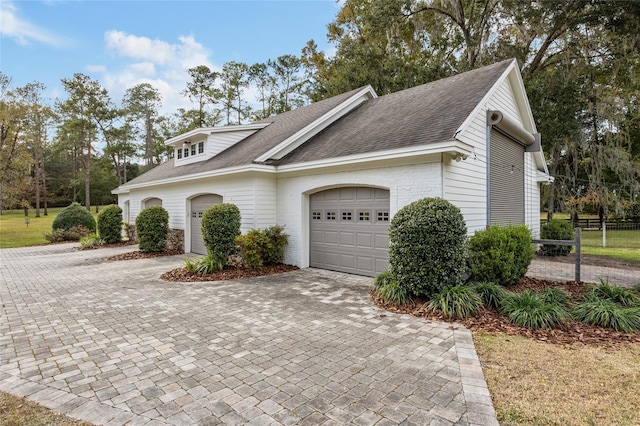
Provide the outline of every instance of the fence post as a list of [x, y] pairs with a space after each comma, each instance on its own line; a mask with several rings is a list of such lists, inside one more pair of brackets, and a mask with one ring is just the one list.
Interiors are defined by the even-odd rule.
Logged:
[[602, 224], [602, 247], [605, 248], [606, 248], [606, 222], [603, 221]]
[[581, 281], [581, 270], [580, 272], [581, 264], [581, 230], [583, 230], [579, 227], [575, 229], [575, 245], [576, 249], [575, 258], [575, 281]]

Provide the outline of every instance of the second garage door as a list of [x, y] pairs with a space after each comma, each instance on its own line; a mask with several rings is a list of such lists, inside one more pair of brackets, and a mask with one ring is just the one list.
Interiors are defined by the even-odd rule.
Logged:
[[196, 197], [191, 200], [191, 252], [199, 254], [207, 254], [207, 250], [204, 244], [201, 227], [203, 213], [208, 209], [214, 205], [222, 203], [223, 200], [221, 196], [213, 194], [207, 194]]
[[343, 187], [320, 192], [310, 195], [310, 266], [326, 269], [370, 276], [374, 276], [386, 270], [388, 265], [389, 191], [375, 188], [359, 187]]

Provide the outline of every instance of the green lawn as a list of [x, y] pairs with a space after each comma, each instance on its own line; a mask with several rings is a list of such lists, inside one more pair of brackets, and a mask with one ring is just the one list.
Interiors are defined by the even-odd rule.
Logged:
[[610, 230], [606, 232], [606, 248], [602, 248], [602, 231], [582, 231], [582, 253], [586, 254], [616, 258], [628, 261], [640, 262], [640, 230], [630, 231]]
[[[41, 209], [41, 217], [36, 218], [34, 209], [29, 211], [29, 223], [26, 222], [23, 210], [4, 210], [0, 216], [0, 248], [20, 247], [37, 244], [47, 243], [44, 234], [51, 231], [53, 220], [63, 208], [49, 208], [47, 217], [43, 215], [43, 210]], [[96, 217], [95, 209], [92, 208], [92, 214]]]

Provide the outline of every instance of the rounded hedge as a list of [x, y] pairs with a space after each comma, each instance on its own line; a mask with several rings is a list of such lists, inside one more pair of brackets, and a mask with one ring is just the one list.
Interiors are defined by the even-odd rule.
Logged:
[[223, 203], [212, 206], [204, 212], [202, 219], [201, 226], [204, 243], [209, 253], [214, 256], [217, 260], [226, 264], [229, 255], [233, 254], [236, 246], [235, 241], [237, 237], [241, 235], [240, 227], [241, 223], [241, 216], [240, 211], [237, 206], [229, 203]]
[[62, 210], [55, 218], [52, 225], [52, 230], [56, 230], [60, 229], [67, 231], [71, 228], [81, 226], [93, 232], [96, 230], [96, 221], [90, 212], [85, 207], [74, 201], [72, 204]]
[[[573, 226], [569, 221], [558, 219], [553, 219], [541, 226], [541, 239], [564, 240], [572, 240], [575, 238]], [[566, 256], [571, 252], [572, 246], [567, 246], [551, 245], [543, 244], [540, 250], [541, 254], [548, 256]]]
[[470, 272], [473, 280], [480, 281], [495, 282], [506, 286], [515, 285], [522, 279], [535, 255], [535, 248], [532, 242], [531, 231], [524, 225], [510, 225], [503, 227], [492, 225], [483, 230], [477, 232], [469, 239], [468, 246], [469, 252], [468, 263]]
[[138, 242], [140, 250], [146, 252], [161, 252], [165, 250], [167, 237], [169, 228], [168, 221], [169, 216], [167, 211], [161, 206], [151, 206], [142, 210], [136, 218], [135, 223]]
[[122, 237], [122, 209], [116, 205], [110, 205], [103, 208], [99, 213], [97, 219], [97, 227], [99, 236], [105, 243], [110, 244], [120, 242]]
[[463, 282], [463, 275], [465, 271], [465, 257], [466, 227], [464, 219], [459, 209], [448, 201], [438, 197], [423, 199], [409, 204], [396, 213], [389, 226], [389, 261], [391, 273], [400, 285], [405, 287], [414, 295], [429, 297], [440, 292], [444, 288], [459, 285]]

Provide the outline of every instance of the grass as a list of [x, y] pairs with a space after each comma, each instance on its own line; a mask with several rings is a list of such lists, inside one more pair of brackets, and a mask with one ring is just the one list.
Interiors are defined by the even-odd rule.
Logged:
[[640, 345], [629, 345], [615, 349], [605, 349], [586, 346], [561, 346], [548, 344], [517, 336], [479, 332], [474, 334], [474, 340], [501, 425], [625, 425], [640, 424]]
[[609, 257], [634, 262], [640, 263], [640, 230], [631, 231], [615, 230], [606, 230], [606, 248], [602, 248], [602, 231], [582, 231], [582, 246], [581, 250], [583, 254]]
[[[26, 223], [23, 210], [3, 210], [0, 216], [0, 248], [22, 247], [37, 244], [48, 243], [43, 234], [51, 231], [53, 221], [62, 208], [48, 208], [48, 216], [43, 216], [43, 211], [41, 208], [41, 217], [36, 218], [34, 209], [29, 211], [29, 224]], [[96, 218], [95, 208], [92, 207], [92, 214]]]
[[0, 425], [7, 426], [91, 426], [91, 424], [71, 419], [63, 415], [54, 412], [28, 400], [2, 392], [0, 392]]

